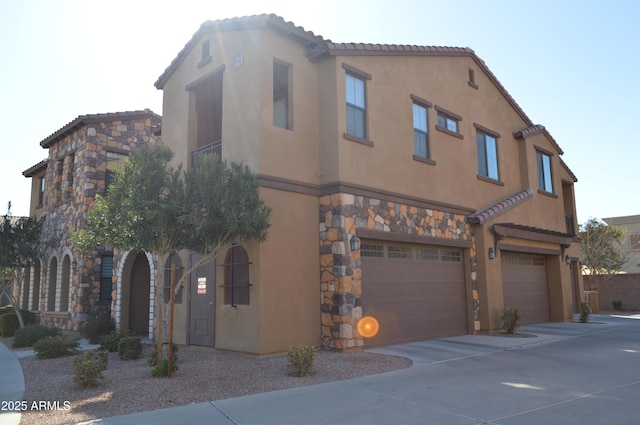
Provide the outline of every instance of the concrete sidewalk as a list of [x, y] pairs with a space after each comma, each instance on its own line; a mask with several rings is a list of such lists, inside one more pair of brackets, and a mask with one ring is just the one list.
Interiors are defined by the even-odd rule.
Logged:
[[[239, 424], [243, 425], [298, 424], [423, 424], [462, 425], [492, 424], [496, 425], [559, 424], [599, 425], [640, 423], [640, 413], [636, 407], [640, 395], [640, 318], [592, 315], [590, 324], [568, 323], [548, 323], [522, 327], [519, 332], [537, 335], [530, 338], [471, 335], [425, 341], [367, 350], [373, 352], [409, 357], [414, 363], [410, 368], [355, 379], [153, 411], [82, 422], [83, 425], [174, 424]], [[4, 366], [7, 353], [0, 351], [0, 361]]]

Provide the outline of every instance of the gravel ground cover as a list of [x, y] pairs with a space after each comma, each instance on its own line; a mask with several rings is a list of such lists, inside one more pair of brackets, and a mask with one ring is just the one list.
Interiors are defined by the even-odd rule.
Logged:
[[[98, 388], [80, 389], [72, 381], [73, 360], [75, 356], [41, 360], [31, 356], [20, 359], [25, 379], [25, 400], [30, 407], [35, 402], [51, 402], [44, 411], [32, 410], [22, 412], [21, 425], [51, 425], [75, 423], [89, 420], [234, 397], [354, 378], [408, 367], [412, 364], [409, 359], [366, 352], [343, 353], [323, 350], [318, 351], [312, 375], [305, 377], [294, 377], [289, 374], [286, 355], [259, 357], [195, 347], [180, 347], [178, 369], [171, 379], [151, 377], [151, 369], [146, 363], [151, 349], [146, 345], [142, 357], [136, 360], [119, 360], [117, 353], [110, 353], [108, 366]], [[1, 341], [11, 348], [11, 338], [5, 338]], [[50, 410], [59, 404], [59, 409]]]

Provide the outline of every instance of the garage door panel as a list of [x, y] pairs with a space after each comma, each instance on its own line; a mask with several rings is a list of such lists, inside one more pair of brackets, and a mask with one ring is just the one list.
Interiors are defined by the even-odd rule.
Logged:
[[413, 259], [399, 258], [361, 257], [363, 277], [362, 276], [363, 289], [362, 298], [363, 314], [375, 317], [381, 325], [377, 336], [366, 341], [367, 346], [384, 345], [467, 333], [466, 294], [464, 280], [464, 268], [461, 261], [439, 261], [416, 259], [417, 248], [413, 247]]
[[503, 253], [502, 267], [504, 303], [505, 307], [519, 307], [521, 314], [521, 324], [527, 324], [545, 322], [550, 320], [549, 292], [547, 278], [545, 262], [543, 257], [511, 253]]

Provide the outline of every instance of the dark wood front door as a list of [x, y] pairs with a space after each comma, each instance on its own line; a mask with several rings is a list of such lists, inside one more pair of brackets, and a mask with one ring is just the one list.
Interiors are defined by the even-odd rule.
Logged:
[[[190, 276], [190, 297], [189, 320], [189, 344], [196, 345], [214, 347], [214, 328], [215, 288], [215, 264], [212, 262], [196, 269]], [[191, 264], [194, 264], [202, 258], [200, 254], [191, 253], [190, 258]]]
[[128, 328], [140, 335], [149, 335], [150, 311], [150, 269], [148, 259], [144, 253], [138, 253], [135, 258], [130, 277], [129, 319], [129, 324]]

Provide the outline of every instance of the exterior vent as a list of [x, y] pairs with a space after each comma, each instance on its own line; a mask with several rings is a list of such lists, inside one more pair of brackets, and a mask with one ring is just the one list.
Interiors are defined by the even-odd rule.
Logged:
[[468, 84], [472, 87], [476, 89], [478, 88], [478, 86], [475, 81], [475, 72], [473, 69], [469, 69], [468, 72]]

